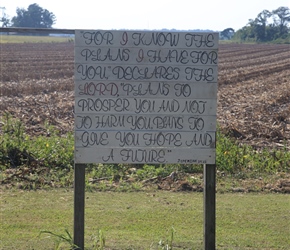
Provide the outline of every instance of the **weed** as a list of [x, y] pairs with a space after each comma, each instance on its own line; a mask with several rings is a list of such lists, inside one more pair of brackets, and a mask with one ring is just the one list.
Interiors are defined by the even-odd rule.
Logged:
[[13, 119], [7, 112], [4, 117], [3, 127], [3, 131], [0, 135], [0, 143], [1, 141], [0, 150], [0, 165], [4, 166], [7, 168], [14, 168], [25, 165], [30, 166], [35, 163], [52, 168], [69, 168], [73, 166], [73, 137], [72, 133], [68, 133], [66, 136], [60, 137], [57, 131], [51, 126], [47, 126], [47, 136], [32, 137], [26, 134], [24, 130], [24, 127], [18, 119]]
[[105, 247], [105, 238], [104, 234], [102, 230], [98, 230], [98, 235], [93, 235], [92, 234], [91, 239], [93, 242], [92, 250], [103, 250]]
[[[46, 135], [35, 137], [26, 134], [23, 124], [18, 119], [14, 119], [8, 112], [2, 116], [0, 138], [0, 155], [1, 183], [7, 184], [13, 182], [19, 183], [21, 187], [36, 188], [49, 186], [54, 187], [67, 187], [72, 186], [73, 177], [74, 155], [74, 138], [73, 133], [68, 133], [64, 135], [60, 135], [59, 131], [53, 126], [46, 122], [44, 127]], [[256, 150], [250, 146], [238, 144], [234, 139], [224, 135], [218, 128], [217, 135], [216, 160], [218, 171], [230, 176], [238, 179], [257, 178], [262, 174], [288, 173], [290, 168], [290, 153], [286, 144], [283, 148], [271, 150], [270, 149]], [[139, 182], [153, 178], [163, 178], [168, 176], [173, 172], [189, 174], [196, 173], [203, 173], [203, 165], [164, 164], [140, 164], [136, 165], [122, 164], [88, 164], [86, 168], [86, 178], [94, 180], [86, 182], [87, 190], [92, 190], [96, 189], [105, 191], [110, 190], [116, 183], [120, 184], [116, 190], [123, 191], [140, 190], [142, 187]], [[193, 178], [188, 180], [193, 185], [198, 184], [202, 181]], [[129, 178], [131, 183], [126, 183]]]
[[[53, 237], [54, 243], [54, 250], [57, 250], [64, 249], [63, 247], [67, 247], [65, 249], [79, 249], [79, 247], [73, 243], [73, 239], [71, 234], [70, 233], [66, 228], [64, 234], [60, 234], [52, 232], [53, 231], [44, 230], [40, 232], [38, 237], [39, 237], [43, 234], [48, 234]], [[89, 238], [92, 242], [92, 248], [88, 248], [91, 250], [103, 250], [105, 247], [105, 238], [104, 234], [102, 230], [98, 230], [98, 234], [97, 235], [93, 235]]]
[[256, 150], [250, 146], [246, 145], [240, 145], [232, 139], [224, 135], [218, 130], [217, 135], [216, 161], [218, 170], [233, 174], [241, 173], [246, 174], [249, 172], [255, 171], [261, 173], [267, 173], [272, 174], [278, 172], [289, 171], [290, 163], [290, 153], [286, 146], [281, 149], [264, 149], [260, 151]]
[[58, 234], [51, 231], [44, 230], [40, 232], [39, 237], [43, 234], [48, 234], [54, 237], [55, 247], [54, 245], [54, 250], [58, 250], [62, 248], [61, 247], [65, 246], [69, 246], [69, 249], [77, 249], [78, 247], [73, 243], [73, 239], [71, 235], [67, 229], [65, 229], [65, 234]]
[[175, 229], [172, 227], [171, 226], [170, 237], [167, 241], [166, 239], [166, 241], [160, 240], [158, 244], [158, 249], [163, 250], [172, 250], [173, 248], [173, 238], [174, 240]]

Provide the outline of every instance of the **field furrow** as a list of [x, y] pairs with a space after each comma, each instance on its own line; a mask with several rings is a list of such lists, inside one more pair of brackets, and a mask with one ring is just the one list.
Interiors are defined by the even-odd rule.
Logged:
[[[219, 50], [219, 65], [218, 114], [219, 127], [226, 133], [245, 143], [252, 145], [258, 148], [269, 147], [283, 147], [286, 143], [289, 147], [290, 133], [290, 51], [289, 45], [257, 44], [221, 44]], [[13, 116], [22, 120], [26, 125], [27, 132], [35, 135], [44, 133], [43, 126], [45, 120], [56, 126], [64, 133], [73, 130], [73, 118], [74, 82], [73, 78], [74, 62], [74, 48], [73, 43], [25, 43], [21, 44], [1, 44], [1, 54], [0, 61], [1, 67], [0, 86], [0, 116], [9, 111]]]

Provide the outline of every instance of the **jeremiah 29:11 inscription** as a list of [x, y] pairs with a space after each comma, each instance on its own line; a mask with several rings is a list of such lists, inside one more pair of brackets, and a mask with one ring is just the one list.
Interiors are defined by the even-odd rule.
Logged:
[[215, 164], [217, 88], [218, 40], [218, 33], [160, 32], [144, 31], [76, 30], [75, 35], [75, 163], [156, 163]]

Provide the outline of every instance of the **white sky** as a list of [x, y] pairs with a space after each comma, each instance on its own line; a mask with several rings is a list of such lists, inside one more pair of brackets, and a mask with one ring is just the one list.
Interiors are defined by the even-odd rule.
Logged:
[[[0, 7], [6, 7], [5, 11], [9, 18], [16, 16], [16, 8], [18, 7], [27, 9], [30, 4], [36, 3], [41, 7], [49, 11], [54, 13], [57, 19], [54, 28], [77, 29], [160, 29], [164, 28], [185, 30], [190, 29], [208, 29], [216, 31], [221, 31], [226, 28], [230, 27], [236, 30], [240, 29], [247, 24], [249, 19], [254, 19], [259, 13], [265, 9], [271, 11], [281, 6], [290, 7], [290, 0], [141, 0], [82, 0], [80, 1], [74, 0], [0, 0]], [[0, 16], [2, 16], [1, 9]]]

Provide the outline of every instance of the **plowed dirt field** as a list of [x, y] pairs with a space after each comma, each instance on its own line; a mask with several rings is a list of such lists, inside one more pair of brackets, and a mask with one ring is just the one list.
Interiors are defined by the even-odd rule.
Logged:
[[[231, 44], [221, 44], [219, 50], [218, 122], [221, 129], [229, 135], [236, 138], [242, 143], [250, 144], [257, 148], [270, 147], [277, 147], [290, 146], [290, 45]], [[74, 68], [74, 43], [24, 43], [22, 44], [0, 44], [0, 64], [1, 68], [0, 83], [0, 117], [7, 111], [24, 122], [27, 133], [35, 135], [47, 133], [43, 123], [47, 121], [59, 128], [62, 133], [73, 130], [73, 120], [74, 82], [73, 78]]]

